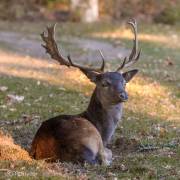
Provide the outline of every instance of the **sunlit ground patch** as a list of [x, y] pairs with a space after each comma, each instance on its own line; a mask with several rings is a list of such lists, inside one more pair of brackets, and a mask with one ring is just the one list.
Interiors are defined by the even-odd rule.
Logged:
[[81, 91], [81, 89], [86, 88], [84, 87], [88, 85], [88, 80], [78, 69], [72, 68], [68, 68], [64, 66], [59, 66], [59, 64], [54, 62], [50, 60], [37, 59], [29, 57], [25, 57], [18, 55], [12, 54], [8, 55], [7, 53], [1, 52], [0, 53], [1, 56], [0, 61], [0, 74], [3, 74], [9, 76], [13, 76], [22, 78], [33, 79], [46, 82], [52, 85], [59, 85], [64, 86], [70, 88], [74, 88], [74, 86], [78, 84], [77, 89]]
[[[157, 34], [142, 33], [140, 32], [139, 31], [138, 36], [139, 41], [142, 41], [156, 43], [162, 44], [167, 47], [174, 49], [175, 48], [180, 48], [179, 41], [179, 36], [176, 34], [172, 33], [168, 35], [159, 34], [155, 33]], [[133, 38], [133, 35], [130, 29], [124, 28], [120, 27], [122, 28], [118, 28], [112, 31], [100, 32], [98, 32], [92, 33], [92, 36], [98, 38], [106, 38], [117, 39], [121, 38], [123, 39], [127, 39], [129, 40]]]
[[145, 78], [141, 76], [137, 77], [139, 78], [134, 79], [132, 83], [129, 83], [127, 88], [129, 93], [130, 99], [126, 107], [130, 110], [134, 112], [140, 112], [143, 114], [147, 114], [147, 115], [159, 118], [170, 121], [179, 121], [180, 123], [179, 113], [180, 115], [180, 102], [168, 88], [153, 80], [149, 78]]

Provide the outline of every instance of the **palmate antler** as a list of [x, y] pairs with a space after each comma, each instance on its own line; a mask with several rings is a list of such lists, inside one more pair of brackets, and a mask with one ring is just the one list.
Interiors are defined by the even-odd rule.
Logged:
[[133, 42], [134, 43], [133, 46], [132, 50], [129, 56], [124, 58], [123, 63], [118, 67], [116, 71], [119, 71], [124, 68], [127, 67], [131, 66], [133, 64], [138, 61], [139, 58], [141, 53], [141, 51], [140, 49], [138, 53], [137, 50], [138, 52], [138, 47], [137, 32], [137, 23], [135, 19], [131, 19], [128, 23], [129, 24], [132, 26], [134, 35], [135, 36]]
[[[46, 36], [44, 31], [41, 35], [42, 39], [45, 43], [43, 46], [48, 54], [50, 54], [51, 58], [57, 61], [62, 65], [64, 65], [69, 67], [73, 66], [72, 67], [80, 68], [79, 69], [84, 72], [91, 71], [99, 73], [104, 73], [105, 63], [104, 57], [101, 51], [99, 51], [102, 59], [102, 64], [100, 68], [95, 68], [85, 67], [81, 65], [77, 64], [74, 63], [69, 54], [66, 59], [60, 52], [58, 48], [57, 44], [55, 40], [55, 31], [56, 23], [55, 25], [48, 27], [47, 28], [47, 36]], [[140, 56], [140, 52], [142, 51], [137, 52], [138, 47], [137, 32], [137, 24], [136, 20], [133, 19], [127, 23], [130, 24], [132, 26], [135, 38], [134, 38], [133, 42], [134, 42], [132, 50], [129, 56], [124, 58], [123, 63], [118, 67], [116, 71], [118, 71], [124, 68], [124, 67], [128, 67], [137, 62]]]
[[70, 55], [67, 56], [67, 59], [61, 55], [61, 54], [57, 46], [54, 35], [56, 24], [55, 25], [48, 27], [47, 28], [47, 36], [46, 36], [44, 31], [41, 35], [42, 39], [45, 43], [45, 45], [42, 45], [46, 50], [47, 53], [50, 54], [51, 58], [57, 61], [62, 65], [64, 65], [70, 67], [70, 66], [78, 68], [82, 71], [92, 71], [100, 73], [104, 72], [105, 62], [104, 58], [101, 51], [99, 51], [102, 58], [102, 64], [100, 68], [94, 68], [84, 67], [84, 66], [73, 63], [73, 61], [71, 59]]

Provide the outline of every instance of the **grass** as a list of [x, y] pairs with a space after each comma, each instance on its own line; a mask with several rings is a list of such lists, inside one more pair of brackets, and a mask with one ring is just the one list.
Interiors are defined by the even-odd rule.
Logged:
[[[180, 175], [180, 120], [179, 116], [180, 112], [180, 73], [179, 75], [180, 61], [179, 47], [180, 34], [179, 25], [175, 26], [168, 26], [149, 24], [141, 24], [139, 30], [140, 45], [142, 49], [142, 54], [141, 59], [137, 66], [140, 70], [139, 75], [126, 87], [129, 93], [130, 99], [125, 105], [123, 121], [119, 126], [116, 132], [112, 146], [114, 158], [113, 164], [109, 167], [84, 165], [84, 167], [68, 163], [57, 165], [46, 165], [40, 162], [34, 162], [30, 164], [23, 162], [0, 161], [0, 169], [9, 169], [12, 173], [0, 172], [5, 177], [19, 178], [24, 176], [17, 177], [13, 172], [29, 172], [26, 175], [30, 172], [38, 173], [38, 178], [48, 177], [51, 179], [61, 178], [61, 174], [56, 174], [60, 167], [69, 170], [66, 177], [70, 177], [77, 178], [79, 175], [84, 178], [97, 179], [104, 177], [108, 179], [112, 179], [116, 177], [120, 179], [178, 179]], [[74, 69], [60, 68], [55, 64], [51, 64], [47, 61], [33, 58], [26, 58], [20, 55], [8, 54], [5, 52], [1, 52], [0, 69], [1, 74], [0, 79], [0, 86], [7, 86], [8, 90], [0, 93], [0, 126], [2, 130], [11, 134], [16, 143], [20, 145], [27, 150], [37, 129], [42, 121], [58, 114], [74, 114], [83, 111], [87, 105], [94, 86], [78, 71]], [[70, 23], [59, 25], [57, 34], [70, 35], [84, 37], [88, 37], [110, 42], [115, 44], [120, 41], [125, 47], [130, 47], [132, 33], [122, 24], [117, 24], [103, 23], [88, 25]], [[18, 23], [13, 24], [1, 22], [0, 25], [1, 29], [5, 31], [9, 29], [23, 33], [29, 38], [38, 38], [37, 34], [41, 32], [45, 23], [31, 24], [25, 22], [21, 24], [21, 29]], [[8, 94], [14, 94], [24, 96], [24, 100], [18, 104], [18, 102], [12, 103], [7, 97]], [[114, 62], [110, 64], [112, 69], [118, 65]], [[157, 147], [157, 150], [150, 150], [150, 147]], [[48, 170], [49, 174], [46, 173], [45, 166], [48, 166]], [[8, 48], [3, 46], [3, 50]]]

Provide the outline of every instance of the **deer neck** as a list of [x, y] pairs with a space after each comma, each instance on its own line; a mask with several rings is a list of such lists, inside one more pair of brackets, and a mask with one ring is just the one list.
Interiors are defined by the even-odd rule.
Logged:
[[113, 104], [102, 103], [98, 97], [98, 93], [97, 89], [95, 89], [91, 98], [90, 103], [87, 109], [84, 113], [85, 118], [86, 118], [93, 123], [100, 133], [104, 144], [106, 146], [110, 141], [113, 135], [118, 123], [121, 118], [122, 114], [122, 103], [115, 104], [111, 105]]

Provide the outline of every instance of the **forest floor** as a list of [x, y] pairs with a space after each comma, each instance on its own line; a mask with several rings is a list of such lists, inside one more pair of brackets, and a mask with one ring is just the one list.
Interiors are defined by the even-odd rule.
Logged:
[[[13, 159], [6, 160], [2, 158], [2, 152], [4, 147], [0, 141], [0, 177], [4, 178], [25, 179], [45, 178], [56, 179], [64, 178], [75, 179], [170, 179], [178, 179], [180, 175], [180, 75], [179, 71], [180, 67], [180, 26], [171, 26], [148, 24], [139, 24], [139, 44], [142, 50], [142, 54], [140, 60], [135, 66], [141, 70], [135, 79], [126, 87], [130, 98], [124, 105], [124, 110], [123, 121], [118, 127], [111, 148], [113, 152], [114, 159], [112, 165], [107, 167], [102, 166], [76, 165], [69, 163], [56, 163], [48, 164], [42, 161]], [[62, 67], [50, 59], [41, 46], [40, 33], [45, 30], [46, 22], [36, 23], [16, 23], [0, 22], [0, 130], [12, 137], [8, 146], [11, 147], [12, 141], [24, 149], [28, 151], [33, 137], [42, 121], [59, 114], [75, 114], [83, 111], [88, 104], [94, 85], [87, 80], [77, 69]], [[120, 59], [128, 53], [132, 45], [133, 34], [125, 23], [99, 23], [86, 25], [78, 23], [65, 23], [57, 25], [56, 30], [57, 30], [56, 37], [64, 55], [71, 54], [74, 60], [83, 64], [93, 66], [97, 66], [101, 62], [98, 50], [101, 49], [107, 61], [107, 70], [115, 70], [121, 61]], [[2, 136], [0, 132], [0, 139], [7, 136]]]

